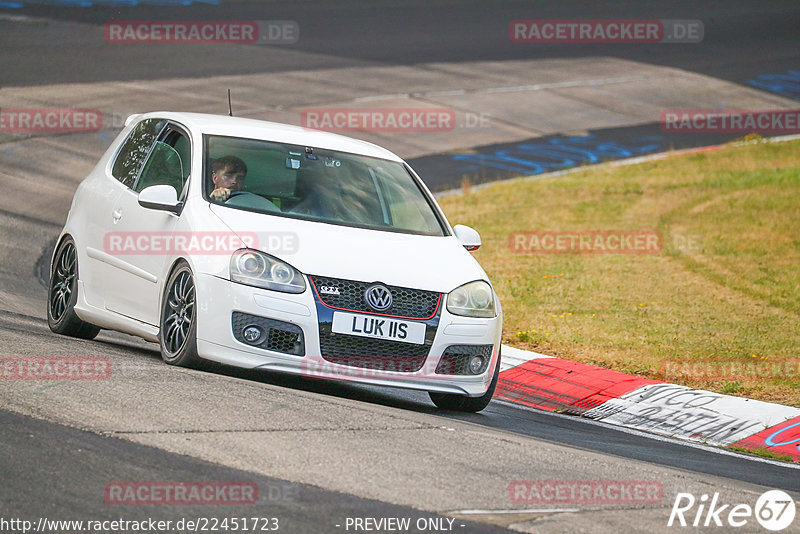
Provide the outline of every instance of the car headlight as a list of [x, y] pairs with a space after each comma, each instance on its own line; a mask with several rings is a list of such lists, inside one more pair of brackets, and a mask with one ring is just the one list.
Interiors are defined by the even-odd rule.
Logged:
[[258, 251], [250, 249], [240, 249], [233, 253], [230, 264], [230, 277], [232, 281], [248, 285], [289, 293], [301, 293], [305, 291], [306, 286], [303, 276], [297, 269], [278, 259]]
[[450, 292], [447, 298], [447, 310], [451, 313], [455, 315], [474, 317], [495, 317], [496, 315], [493, 294], [491, 287], [487, 282], [479, 280], [462, 285], [451, 292]]

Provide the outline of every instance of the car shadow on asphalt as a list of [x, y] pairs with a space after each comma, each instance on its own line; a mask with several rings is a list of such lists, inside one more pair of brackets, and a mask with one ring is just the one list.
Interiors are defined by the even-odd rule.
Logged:
[[[206, 360], [200, 368], [193, 371], [222, 375], [249, 381], [290, 389], [299, 390], [332, 397], [351, 400], [426, 414], [441, 415], [463, 419], [481, 418], [481, 414], [468, 414], [457, 412], [449, 412], [436, 408], [429, 399], [426, 392], [379, 386], [372, 386], [339, 380], [315, 378], [259, 369], [242, 369]], [[92, 343], [103, 345], [116, 352], [124, 352], [133, 355], [145, 357], [150, 361], [161, 360], [160, 352], [157, 344], [144, 341], [134, 337], [114, 332], [104, 331]]]

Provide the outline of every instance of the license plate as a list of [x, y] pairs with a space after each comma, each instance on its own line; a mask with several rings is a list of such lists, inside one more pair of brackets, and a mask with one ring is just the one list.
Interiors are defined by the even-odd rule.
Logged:
[[341, 312], [333, 312], [332, 332], [337, 333], [417, 344], [425, 344], [426, 324], [383, 317], [356, 314]]

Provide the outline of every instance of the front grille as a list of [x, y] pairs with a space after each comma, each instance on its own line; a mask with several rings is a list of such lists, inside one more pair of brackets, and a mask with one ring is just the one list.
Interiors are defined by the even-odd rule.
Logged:
[[[232, 312], [232, 328], [234, 336], [237, 340], [248, 345], [277, 352], [299, 356], [305, 356], [305, 347], [302, 329], [295, 324], [238, 312]], [[264, 333], [263, 338], [256, 344], [246, 341], [243, 335], [243, 330], [249, 326], [256, 326]]]
[[[373, 283], [363, 282], [317, 276], [310, 276], [311, 280], [321, 301], [329, 307], [372, 313], [377, 313], [365, 302], [364, 293]], [[419, 319], [426, 319], [431, 317], [436, 313], [440, 300], [440, 294], [435, 292], [419, 290], [386, 285], [392, 295], [392, 305], [379, 314]], [[340, 294], [336, 295], [322, 293], [319, 289], [323, 286], [337, 289]]]
[[450, 345], [444, 352], [436, 369], [436, 374], [457, 375], [473, 375], [469, 370], [469, 360], [474, 356], [478, 355], [483, 357], [484, 362], [480, 370], [476, 374], [480, 374], [484, 372], [488, 366], [492, 352], [493, 345]]
[[[426, 339], [426, 343], [422, 345], [348, 335], [332, 333], [330, 323], [320, 323], [320, 341], [321, 355], [325, 360], [336, 364], [382, 371], [415, 372], [422, 368], [428, 355], [432, 343], [432, 339]], [[428, 327], [428, 331], [435, 333], [435, 327]]]

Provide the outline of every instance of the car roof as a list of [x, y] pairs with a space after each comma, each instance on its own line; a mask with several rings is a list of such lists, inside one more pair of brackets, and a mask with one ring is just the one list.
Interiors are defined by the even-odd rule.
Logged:
[[396, 161], [403, 160], [388, 150], [368, 142], [341, 135], [314, 129], [267, 121], [221, 115], [177, 112], [151, 112], [131, 116], [126, 123], [131, 121], [157, 117], [175, 121], [198, 133], [256, 139], [334, 150]]

